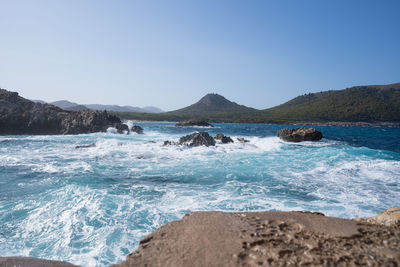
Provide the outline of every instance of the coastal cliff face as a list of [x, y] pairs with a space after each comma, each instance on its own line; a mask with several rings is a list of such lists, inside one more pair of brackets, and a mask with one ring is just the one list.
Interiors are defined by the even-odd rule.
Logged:
[[118, 127], [122, 124], [119, 118], [104, 111], [67, 111], [49, 104], [36, 103], [21, 97], [15, 92], [11, 92], [0, 88], [0, 134], [74, 134], [100, 132], [106, 131], [108, 127]]

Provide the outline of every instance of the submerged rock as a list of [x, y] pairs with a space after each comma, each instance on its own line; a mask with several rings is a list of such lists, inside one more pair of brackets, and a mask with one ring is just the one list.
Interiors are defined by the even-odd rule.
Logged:
[[215, 140], [219, 140], [223, 143], [231, 143], [235, 142], [231, 139], [231, 137], [223, 135], [222, 133], [218, 133], [214, 138]]
[[245, 143], [250, 142], [250, 141], [244, 138], [237, 138], [238, 141], [242, 143]]
[[89, 110], [81, 111], [67, 111], [49, 104], [36, 103], [21, 97], [15, 92], [11, 92], [0, 88], [0, 134], [75, 134], [99, 132], [104, 132], [110, 127], [118, 127], [122, 124], [119, 118], [104, 111], [93, 111]]
[[143, 134], [143, 128], [137, 125], [133, 125], [131, 129], [131, 131], [136, 133], [139, 134]]
[[207, 132], [197, 132], [189, 135], [184, 136], [179, 139], [179, 143], [180, 145], [197, 146], [201, 146], [203, 145], [208, 147], [209, 146], [215, 146], [215, 142], [214, 138], [210, 136]]
[[321, 139], [323, 137], [321, 132], [313, 128], [308, 128], [303, 127], [294, 129], [285, 128], [278, 131], [278, 137], [285, 141], [293, 142], [312, 141], [317, 141]]
[[75, 149], [86, 148], [96, 147], [96, 144], [94, 143], [86, 145], [81, 145], [75, 146]]
[[178, 122], [175, 126], [197, 126], [208, 127], [212, 127], [214, 126], [205, 121], [195, 120], [189, 120], [187, 121]]

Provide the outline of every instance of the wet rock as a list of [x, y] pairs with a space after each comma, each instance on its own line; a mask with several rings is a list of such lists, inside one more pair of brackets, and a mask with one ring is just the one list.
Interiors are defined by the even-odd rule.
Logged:
[[197, 132], [186, 136], [184, 136], [179, 139], [179, 143], [180, 145], [197, 146], [201, 146], [203, 145], [208, 147], [209, 146], [215, 146], [215, 142], [214, 138], [210, 136], [207, 132]]
[[164, 141], [163, 146], [166, 146], [177, 145], [177, 143], [172, 141], [166, 140], [168, 141]]
[[187, 121], [178, 122], [175, 126], [197, 126], [208, 127], [212, 127], [214, 126], [205, 121], [195, 120], [189, 120]]
[[237, 138], [238, 141], [242, 143], [245, 143], [250, 142], [250, 141], [244, 138]]
[[75, 149], [86, 148], [96, 147], [96, 144], [94, 143], [86, 145], [81, 145], [75, 146]]
[[278, 137], [285, 141], [293, 142], [312, 141], [317, 141], [321, 139], [323, 137], [321, 132], [313, 128], [308, 128], [303, 127], [294, 129], [285, 128], [278, 131]]
[[131, 131], [136, 133], [139, 134], [143, 134], [143, 128], [137, 125], [133, 125], [135, 126], [132, 126]]
[[116, 127], [117, 131], [117, 133], [121, 134], [125, 132], [128, 134], [129, 134], [129, 127], [125, 124], [121, 124]]
[[235, 142], [231, 139], [231, 137], [223, 135], [222, 133], [218, 133], [214, 138], [215, 140], [219, 140], [223, 143], [231, 143]]
[[89, 110], [81, 111], [67, 111], [52, 105], [36, 103], [21, 97], [15, 92], [10, 92], [0, 88], [0, 134], [75, 134], [99, 132], [105, 132], [110, 127], [118, 127], [121, 123], [119, 118], [104, 111], [93, 111]]

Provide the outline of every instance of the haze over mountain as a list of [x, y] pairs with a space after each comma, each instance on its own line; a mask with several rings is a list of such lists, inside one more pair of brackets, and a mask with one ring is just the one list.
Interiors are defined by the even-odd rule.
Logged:
[[66, 110], [83, 110], [87, 109], [96, 110], [104, 110], [118, 112], [131, 112], [160, 113], [164, 112], [164, 111], [156, 107], [151, 106], [143, 107], [144, 108], [129, 106], [110, 105], [94, 104], [80, 104], [76, 103], [66, 100], [62, 100], [53, 102], [49, 103]]

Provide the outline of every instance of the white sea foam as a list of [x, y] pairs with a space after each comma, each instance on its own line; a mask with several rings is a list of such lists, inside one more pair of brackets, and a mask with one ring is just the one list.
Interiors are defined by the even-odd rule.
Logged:
[[[387, 154], [366, 148], [356, 148], [337, 141], [324, 140], [320, 142], [288, 143], [276, 137], [246, 136], [250, 143], [239, 143], [236, 138], [241, 136], [230, 135], [235, 142], [228, 144], [217, 143], [215, 147], [162, 146], [164, 140], [178, 140], [183, 134], [172, 129], [170, 133], [146, 129], [143, 135], [119, 135], [112, 132], [73, 136], [9, 137], [0, 140], [15, 142], [12, 146], [0, 147], [0, 167], [17, 176], [8, 178], [7, 182], [21, 190], [20, 198], [17, 191], [0, 202], [0, 250], [6, 255], [20, 255], [50, 258], [67, 261], [85, 266], [101, 266], [120, 261], [136, 247], [140, 238], [166, 222], [180, 218], [189, 211], [206, 210], [240, 211], [259, 210], [303, 210], [320, 211], [330, 216], [351, 217], [370, 216], [389, 205], [400, 206], [400, 188], [398, 180], [400, 176], [400, 162]], [[76, 145], [85, 145], [95, 143], [95, 147], [75, 149]]]

